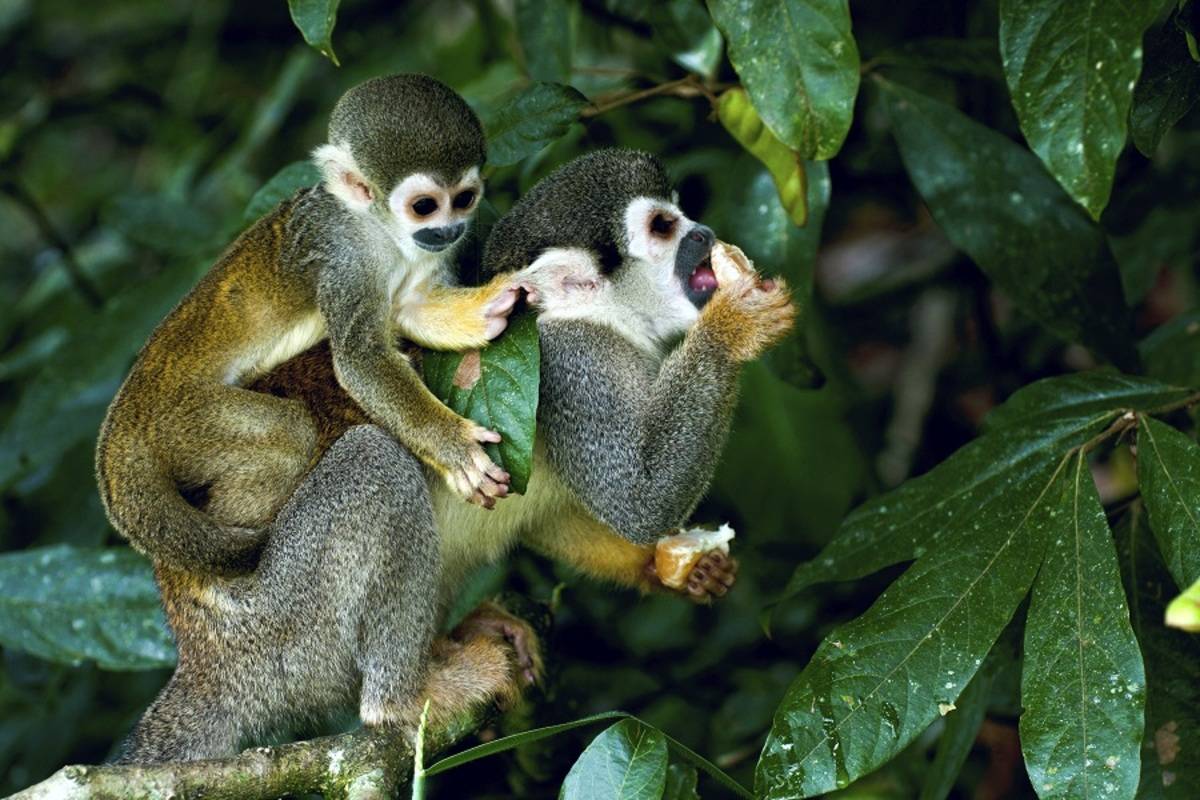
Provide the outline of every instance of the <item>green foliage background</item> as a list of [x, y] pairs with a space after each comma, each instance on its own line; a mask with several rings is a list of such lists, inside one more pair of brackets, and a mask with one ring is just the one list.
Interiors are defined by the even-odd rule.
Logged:
[[[614, 769], [630, 778], [604, 797], [695, 797], [731, 793], [689, 747], [765, 797], [801, 797], [837, 789], [856, 798], [973, 796], [1194, 797], [1200, 780], [1200, 651], [1195, 640], [1161, 626], [1162, 605], [1200, 575], [1200, 460], [1193, 417], [1200, 372], [1196, 279], [1200, 244], [1200, 71], [1195, 36], [1200, 13], [1187, 0], [1075, 3], [1050, 0], [666, 0], [472, 0], [405, 3], [311, 0], [271, 3], [0, 0], [0, 550], [0, 793], [18, 789], [65, 763], [103, 760], [165, 680], [171, 657], [144, 562], [120, 546], [101, 513], [90, 463], [101, 415], [144, 337], [244, 225], [314, 174], [301, 163], [322, 138], [328, 109], [347, 86], [382, 72], [427, 71], [459, 89], [482, 115], [490, 135], [487, 222], [554, 166], [595, 146], [635, 146], [661, 155], [679, 182], [684, 209], [745, 249], [764, 271], [788, 276], [804, 309], [803, 332], [745, 371], [742, 400], [722, 467], [697, 519], [734, 523], [742, 569], [736, 591], [712, 608], [612, 591], [524, 553], [478, 577], [473, 592], [512, 590], [557, 604], [549, 698], [499, 724], [503, 734], [619, 708], [633, 713], [590, 742], [600, 721], [485, 759], [446, 765], [428, 784], [433, 796], [595, 796]], [[1003, 758], [1020, 747], [1024, 767]]]

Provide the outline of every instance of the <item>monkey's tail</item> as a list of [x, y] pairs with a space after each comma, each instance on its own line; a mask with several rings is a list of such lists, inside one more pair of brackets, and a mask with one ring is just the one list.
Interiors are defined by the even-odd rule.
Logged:
[[253, 569], [266, 536], [265, 531], [226, 525], [188, 503], [162, 464], [145, 454], [131, 455], [117, 459], [102, 446], [97, 456], [97, 468], [102, 501], [112, 525], [137, 549], [155, 561], [176, 569], [194, 572], [221, 574], [236, 574]]

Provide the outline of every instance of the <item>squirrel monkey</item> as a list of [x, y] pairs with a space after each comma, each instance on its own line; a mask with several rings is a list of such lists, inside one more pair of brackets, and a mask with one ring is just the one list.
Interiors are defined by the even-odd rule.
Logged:
[[[151, 335], [110, 407], [100, 433], [96, 461], [101, 496], [113, 526], [155, 561], [177, 569], [226, 574], [252, 567], [270, 521], [317, 459], [317, 432], [303, 403], [241, 388], [280, 363], [328, 337], [336, 381], [370, 419], [446, 480], [455, 494], [487, 507], [506, 494], [509, 476], [488, 458], [480, 443], [499, 441], [499, 435], [453, 413], [436, 399], [392, 344], [397, 334], [434, 349], [480, 348], [503, 330], [519, 291], [504, 278], [478, 289], [448, 287], [454, 246], [463, 237], [483, 190], [479, 170], [487, 152], [480, 122], [461, 97], [440, 82], [420, 74], [374, 78], [349, 90], [334, 106], [327, 143], [313, 152], [324, 182], [285, 201], [245, 231]], [[196, 509], [209, 496], [208, 514]]]
[[[525, 625], [493, 607], [481, 609], [447, 640], [433, 637], [468, 572], [523, 544], [603, 580], [644, 590], [664, 589], [652, 570], [655, 541], [689, 517], [710, 483], [735, 407], [739, 368], [783, 336], [793, 323], [794, 310], [783, 282], [740, 281], [720, 288], [711, 266], [712, 230], [688, 219], [676, 205], [666, 172], [657, 158], [636, 151], [604, 150], [574, 160], [537, 184], [495, 227], [486, 245], [484, 264], [511, 271], [537, 306], [542, 358], [537, 447], [528, 491], [490, 512], [459, 502], [443, 484], [429, 481], [416, 460], [366, 414], [336, 380], [336, 357], [322, 344], [278, 367], [251, 387], [299, 403], [310, 411], [321, 459], [278, 515], [255, 573], [231, 579], [158, 570], [167, 616], [179, 644], [180, 666], [130, 737], [124, 760], [136, 762], [228, 756], [245, 740], [287, 723], [357, 704], [363, 723], [411, 725], [428, 696], [434, 725], [488, 696], [511, 697], [538, 674], [537, 641]], [[734, 581], [736, 563], [710, 555], [692, 572], [691, 595], [723, 594]], [[505, 638], [516, 652], [495, 645]]]

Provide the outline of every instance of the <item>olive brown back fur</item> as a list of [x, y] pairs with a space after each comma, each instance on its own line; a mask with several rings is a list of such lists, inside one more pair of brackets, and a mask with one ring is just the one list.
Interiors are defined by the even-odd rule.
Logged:
[[[386, 192], [403, 176], [416, 172], [435, 174], [447, 182], [459, 177], [447, 173], [447, 166], [482, 165], [486, 156], [486, 141], [479, 119], [463, 99], [449, 87], [430, 77], [418, 74], [401, 74], [373, 78], [348, 90], [335, 105], [330, 118], [328, 133], [330, 143], [347, 146], [355, 155], [360, 167]], [[422, 109], [418, 116], [411, 113], [414, 108]]]
[[638, 197], [649, 197], [669, 201], [674, 192], [664, 165], [655, 157], [642, 151], [615, 148], [597, 151], [574, 159], [541, 180], [515, 204], [511, 211], [499, 220], [491, 230], [484, 252], [483, 269], [492, 272], [518, 270], [532, 263], [546, 250], [552, 248], [578, 248], [597, 254], [604, 271], [611, 271], [620, 261], [618, 248], [625, 235], [623, 213], [631, 200]]

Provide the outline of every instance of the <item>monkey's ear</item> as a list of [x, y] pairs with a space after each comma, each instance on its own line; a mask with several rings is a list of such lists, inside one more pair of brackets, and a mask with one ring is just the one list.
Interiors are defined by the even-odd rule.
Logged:
[[317, 148], [313, 154], [313, 161], [321, 172], [325, 188], [339, 199], [350, 209], [360, 211], [368, 209], [375, 198], [375, 193], [347, 148], [332, 144], [326, 144]]

